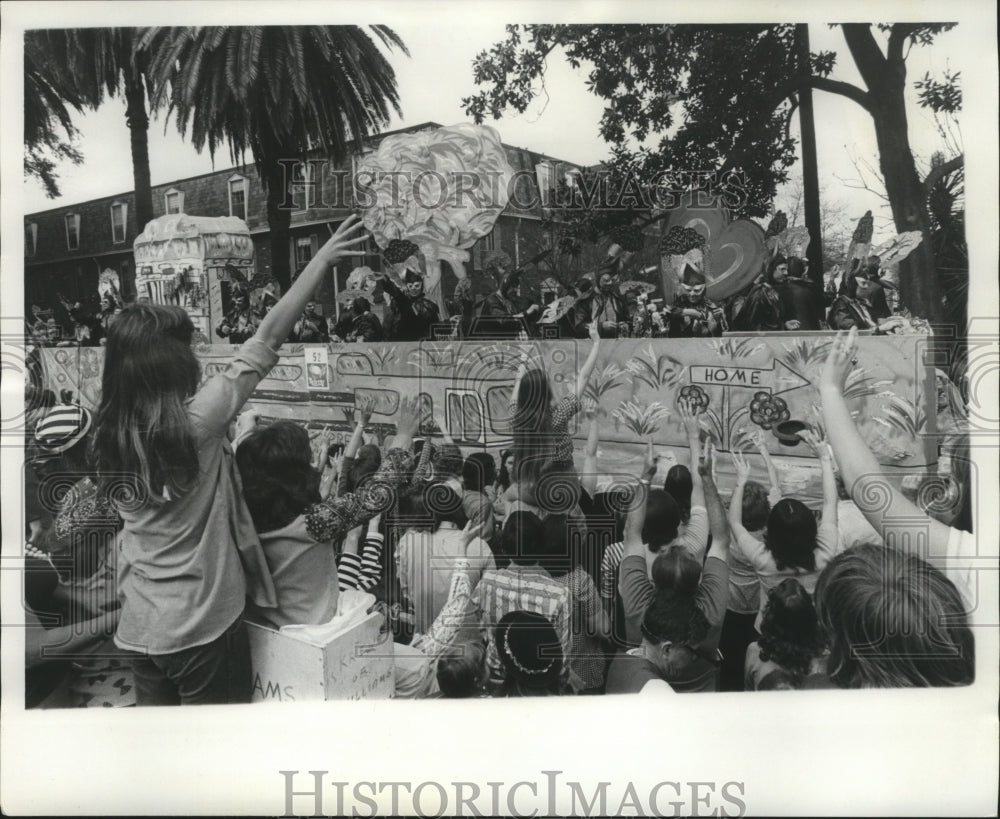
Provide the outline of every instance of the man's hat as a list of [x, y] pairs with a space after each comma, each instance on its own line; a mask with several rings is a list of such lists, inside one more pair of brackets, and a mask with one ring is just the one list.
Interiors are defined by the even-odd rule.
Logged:
[[60, 454], [72, 448], [86, 436], [92, 427], [93, 417], [91, 412], [79, 405], [56, 405], [49, 410], [35, 428], [35, 439], [41, 449], [47, 453]]
[[404, 281], [406, 284], [415, 283], [423, 283], [423, 278], [418, 272], [411, 270], [407, 270], [404, 277]]
[[703, 274], [691, 265], [686, 264], [680, 282], [686, 286], [701, 286], [707, 284]]

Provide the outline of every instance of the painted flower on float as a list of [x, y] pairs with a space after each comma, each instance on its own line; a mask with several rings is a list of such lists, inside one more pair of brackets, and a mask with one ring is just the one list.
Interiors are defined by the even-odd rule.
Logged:
[[700, 415], [708, 408], [710, 401], [708, 394], [698, 385], [688, 385], [681, 388], [678, 396], [679, 400], [685, 399], [690, 401], [690, 405], [695, 415]]
[[768, 430], [780, 423], [789, 420], [790, 413], [785, 401], [779, 397], [772, 397], [768, 392], [758, 391], [754, 396], [749, 406], [751, 421], [763, 429]]

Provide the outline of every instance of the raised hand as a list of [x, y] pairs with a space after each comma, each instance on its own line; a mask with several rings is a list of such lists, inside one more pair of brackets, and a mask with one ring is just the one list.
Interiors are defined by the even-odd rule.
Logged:
[[411, 439], [417, 432], [420, 424], [421, 416], [420, 410], [421, 408], [419, 397], [415, 396], [404, 396], [400, 402], [399, 413], [397, 423], [397, 436], [403, 436]]
[[827, 460], [832, 460], [832, 454], [826, 441], [812, 429], [807, 429], [798, 433], [800, 438], [808, 444], [818, 459], [822, 461]]
[[314, 469], [321, 470], [325, 467], [330, 447], [332, 446], [333, 441], [333, 437], [327, 424], [312, 442], [312, 450], [313, 456], [312, 465]]
[[818, 387], [823, 388], [835, 389], [842, 394], [848, 374], [857, 364], [856, 349], [857, 329], [852, 327], [846, 337], [842, 331], [838, 333], [833, 343], [818, 381]]
[[357, 414], [357, 422], [363, 426], [367, 426], [370, 422], [373, 413], [375, 408], [375, 401], [374, 397], [367, 393], [355, 394], [355, 407]]
[[744, 484], [749, 479], [750, 473], [750, 467], [743, 452], [733, 451], [731, 455], [736, 473], [737, 483]]
[[684, 427], [689, 438], [696, 437], [699, 435], [699, 424], [690, 399], [683, 397], [677, 401], [679, 413]]
[[236, 418], [234, 432], [235, 439], [240, 439], [254, 430], [259, 422], [260, 416], [255, 410], [247, 409], [240, 413]]
[[315, 258], [325, 265], [334, 265], [341, 257], [352, 256], [361, 256], [365, 255], [363, 251], [351, 249], [366, 241], [368, 237], [360, 217], [353, 213], [343, 222], [339, 226], [330, 238], [318, 251]]

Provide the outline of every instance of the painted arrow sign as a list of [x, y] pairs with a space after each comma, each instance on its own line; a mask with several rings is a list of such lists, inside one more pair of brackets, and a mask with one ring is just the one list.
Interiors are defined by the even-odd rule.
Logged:
[[712, 365], [690, 365], [689, 370], [690, 383], [708, 386], [719, 386], [751, 389], [765, 391], [773, 395], [777, 395], [810, 385], [810, 381], [776, 358], [770, 368], [740, 367]]

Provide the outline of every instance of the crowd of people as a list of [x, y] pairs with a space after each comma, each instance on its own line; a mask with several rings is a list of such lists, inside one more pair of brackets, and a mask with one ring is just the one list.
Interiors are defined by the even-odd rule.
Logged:
[[[234, 354], [226, 370], [201, 383], [191, 320], [182, 308], [138, 303], [124, 308], [109, 326], [99, 408], [94, 412], [53, 399], [31, 402], [27, 519], [28, 705], [150, 705], [248, 702], [252, 692], [247, 620], [275, 627], [328, 623], [348, 588], [371, 593], [392, 634], [395, 696], [444, 698], [963, 685], [975, 680], [974, 640], [967, 620], [975, 590], [960, 558], [974, 553], [968, 481], [957, 453], [951, 471], [961, 502], [956, 512], [939, 521], [892, 484], [873, 485], [881, 469], [856, 428], [843, 392], [854, 358], [856, 328], [836, 338], [818, 383], [825, 441], [817, 430], [803, 433], [822, 470], [823, 501], [818, 513], [795, 498], [782, 497], [775, 467], [758, 439], [759, 454], [719, 455], [700, 427], [697, 403], [677, 397], [691, 459], [661, 477], [651, 444], [630, 485], [602, 486], [599, 418], [583, 401], [600, 349], [605, 307], [587, 325], [594, 345], [566, 395], [561, 397], [542, 370], [523, 357], [510, 400], [512, 447], [497, 462], [489, 452], [463, 452], [438, 419], [425, 418], [416, 398], [403, 397], [388, 447], [365, 438], [373, 406], [359, 397], [355, 429], [342, 453], [291, 420], [264, 424], [243, 406], [273, 365], [329, 266], [357, 252], [364, 235], [353, 217], [342, 225]], [[414, 280], [394, 295], [411, 306], [398, 323], [423, 321], [422, 292]], [[715, 462], [731, 456], [738, 480], [726, 507], [716, 482]], [[574, 418], [591, 413], [582, 465], [577, 467], [570, 435]], [[750, 479], [759, 456], [771, 486]], [[874, 491], [886, 496], [877, 508], [864, 500]], [[704, 298], [692, 279], [685, 300]], [[917, 529], [926, 540], [926, 553], [916, 553]], [[57, 660], [69, 646], [73, 660]]]

